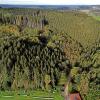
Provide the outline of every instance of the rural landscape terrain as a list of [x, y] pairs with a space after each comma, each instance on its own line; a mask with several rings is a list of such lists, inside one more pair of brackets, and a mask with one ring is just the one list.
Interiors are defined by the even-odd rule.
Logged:
[[94, 6], [96, 5], [86, 6], [77, 6], [79, 5], [73, 6], [36, 6], [32, 6], [23, 5], [25, 6], [11, 5], [0, 5], [0, 100], [58, 100], [64, 100], [64, 86], [67, 85], [69, 89], [67, 89], [69, 94], [75, 93], [79, 93], [82, 100], [100, 100], [100, 5]]

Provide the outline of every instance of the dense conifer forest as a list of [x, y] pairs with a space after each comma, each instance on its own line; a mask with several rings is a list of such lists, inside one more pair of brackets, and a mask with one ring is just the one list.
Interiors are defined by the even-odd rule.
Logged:
[[100, 22], [91, 16], [85, 13], [78, 11], [67, 11], [51, 10], [29, 9], [25, 8], [21, 9], [22, 8], [6, 9], [0, 8], [0, 90], [4, 91], [5, 90], [17, 90], [22, 89], [26, 91], [29, 90], [33, 90], [40, 89], [46, 91], [53, 89], [57, 90], [61, 86], [65, 84], [69, 81], [69, 75], [70, 77], [69, 92], [71, 93], [77, 91], [80, 93], [83, 100], [100, 100]]

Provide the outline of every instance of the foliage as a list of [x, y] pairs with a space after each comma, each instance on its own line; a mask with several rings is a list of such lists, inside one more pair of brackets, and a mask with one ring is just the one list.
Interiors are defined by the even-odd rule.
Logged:
[[34, 88], [43, 88], [44, 86], [44, 82], [46, 82], [46, 74], [50, 75], [50, 78], [52, 87], [55, 87], [55, 83], [59, 80], [59, 76], [60, 70], [62, 70], [60, 67], [61, 67], [64, 62], [66, 64], [64, 65], [63, 66], [63, 71], [64, 70], [69, 71], [68, 69], [69, 65], [67, 68], [68, 63], [67, 59], [64, 58], [64, 54], [62, 52], [59, 48], [52, 48], [45, 46], [44, 45], [32, 42], [30, 40], [26, 39], [21, 39], [16, 37], [10, 38], [10, 37], [2, 43], [0, 47], [0, 62], [1, 64], [0, 69], [2, 69], [0, 73], [1, 75], [1, 84], [0, 84], [1, 89], [14, 87], [18, 89], [19, 88], [25, 88], [26, 90], [29, 88], [31, 88], [30, 85], [33, 85]]
[[[19, 9], [13, 8], [15, 9], [0, 9], [0, 89], [3, 90], [16, 90], [16, 91], [21, 89], [26, 91], [36, 89], [49, 90], [54, 89], [59, 86], [65, 84], [69, 80], [69, 92], [74, 92], [78, 91], [81, 95], [83, 100], [99, 100], [100, 94], [100, 85], [99, 87], [100, 79], [100, 23], [96, 20], [90, 16], [82, 12], [74, 11], [63, 11], [31, 9], [23, 9], [17, 8]], [[56, 98], [58, 100], [62, 100], [60, 99]]]

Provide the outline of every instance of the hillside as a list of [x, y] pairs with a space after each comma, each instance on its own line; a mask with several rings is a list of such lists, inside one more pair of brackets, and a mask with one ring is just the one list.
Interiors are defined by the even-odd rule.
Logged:
[[99, 38], [100, 40], [100, 23], [94, 19], [90, 16], [89, 16], [86, 14], [79, 12], [74, 12], [76, 11], [72, 12], [67, 11], [63, 12], [53, 12], [48, 11], [47, 14], [47, 18], [49, 21], [49, 27], [50, 27], [55, 30], [59, 32], [63, 32], [66, 33], [72, 37], [73, 39], [78, 41], [79, 42], [85, 47], [92, 45], [92, 43], [96, 42]]
[[48, 10], [38, 9], [16, 8], [10, 9], [0, 9], [0, 90], [4, 91], [5, 90], [13, 91], [21, 90], [25, 90], [26, 92], [30, 90], [34, 91], [39, 89], [46, 91], [52, 90], [61, 91], [58, 89], [69, 82], [69, 93], [74, 93], [72, 92], [78, 91], [82, 97], [83, 100], [99, 100], [100, 90], [99, 81], [100, 77], [99, 72], [100, 74], [100, 22], [91, 16], [85, 13], [77, 11], [70, 11]]

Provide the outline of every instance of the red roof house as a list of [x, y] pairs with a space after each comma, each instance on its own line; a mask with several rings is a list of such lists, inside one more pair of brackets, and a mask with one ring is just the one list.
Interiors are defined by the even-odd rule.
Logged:
[[82, 100], [79, 93], [71, 93], [73, 94], [69, 94], [69, 96], [66, 96], [65, 100]]

